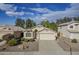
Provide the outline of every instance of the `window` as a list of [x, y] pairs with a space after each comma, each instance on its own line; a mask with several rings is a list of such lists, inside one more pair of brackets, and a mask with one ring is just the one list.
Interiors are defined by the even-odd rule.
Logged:
[[31, 37], [31, 33], [29, 32], [27, 32], [26, 35], [26, 37]]
[[72, 24], [70, 27], [71, 28], [73, 28]]

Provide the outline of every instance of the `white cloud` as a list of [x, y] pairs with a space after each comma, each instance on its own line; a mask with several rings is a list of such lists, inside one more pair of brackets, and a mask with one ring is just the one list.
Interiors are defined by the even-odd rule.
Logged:
[[46, 8], [30, 8], [31, 10], [36, 11], [42, 13], [49, 13], [50, 12], [51, 13], [53, 11]]
[[25, 12], [21, 11], [21, 12], [9, 11], [4, 12], [9, 16], [18, 16], [29, 15], [34, 15], [34, 13], [29, 12]]
[[14, 11], [18, 8], [16, 7], [12, 4], [5, 4], [1, 3], [0, 6], [0, 10], [5, 11]]
[[79, 16], [79, 4], [70, 4], [70, 8], [67, 8], [63, 11], [51, 11], [50, 9], [46, 9], [46, 10], [41, 8], [37, 9], [39, 8], [35, 9], [33, 9], [31, 10], [36, 10], [38, 12], [48, 12], [48, 13], [40, 15], [34, 16], [36, 17], [32, 19], [34, 19], [38, 21], [38, 20], [41, 21], [45, 19], [48, 19], [49, 21], [53, 20], [54, 21], [57, 19], [62, 18], [66, 16], [66, 17], [70, 17]]
[[34, 15], [34, 13], [30, 12], [25, 12], [26, 15]]
[[6, 11], [6, 14], [10, 16], [21, 16], [25, 14], [24, 12], [18, 12], [10, 11]]
[[22, 9], [25, 9], [25, 7], [21, 7], [21, 12], [20, 10], [18, 13], [17, 8], [18, 10], [17, 6], [16, 6], [13, 4], [6, 4], [2, 3], [1, 5], [0, 3], [0, 10], [4, 11], [6, 15], [11, 16], [17, 16], [30, 15], [34, 15], [34, 13], [30, 12], [26, 12], [22, 11]]

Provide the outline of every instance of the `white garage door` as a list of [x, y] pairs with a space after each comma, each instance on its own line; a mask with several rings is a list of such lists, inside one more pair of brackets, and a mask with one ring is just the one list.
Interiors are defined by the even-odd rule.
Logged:
[[51, 33], [40, 33], [40, 40], [55, 40], [55, 35]]

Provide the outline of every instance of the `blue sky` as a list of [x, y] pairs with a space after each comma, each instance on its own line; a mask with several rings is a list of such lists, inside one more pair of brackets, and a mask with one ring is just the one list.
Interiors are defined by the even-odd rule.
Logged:
[[79, 4], [78, 3], [74, 4], [76, 3], [71, 4], [73, 3], [25, 3], [21, 4], [23, 3], [15, 4], [11, 4], [13, 3], [8, 4], [0, 3], [0, 24], [8, 24], [13, 25], [15, 23], [16, 19], [17, 18], [21, 18], [27, 20], [29, 18], [33, 20], [38, 23], [39, 23], [44, 20], [47, 19], [50, 21], [56, 21], [56, 19], [62, 18], [66, 16], [67, 17], [72, 17], [79, 16]]

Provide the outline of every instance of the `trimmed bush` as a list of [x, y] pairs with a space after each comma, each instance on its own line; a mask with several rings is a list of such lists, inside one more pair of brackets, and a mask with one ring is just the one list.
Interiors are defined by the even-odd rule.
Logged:
[[17, 45], [17, 41], [14, 39], [8, 41], [8, 45], [13, 46]]
[[34, 32], [37, 32], [39, 30], [35, 29]]
[[14, 37], [14, 35], [10, 34], [5, 34], [7, 35], [3, 35], [2, 39], [4, 40], [8, 40], [6, 41], [13, 39]]
[[75, 43], [77, 43], [77, 41], [78, 40], [74, 39], [70, 42]]

